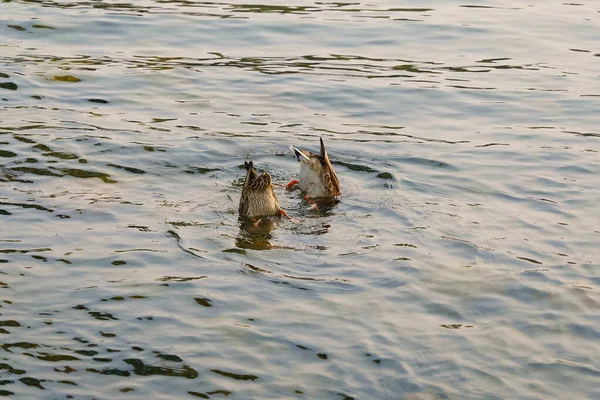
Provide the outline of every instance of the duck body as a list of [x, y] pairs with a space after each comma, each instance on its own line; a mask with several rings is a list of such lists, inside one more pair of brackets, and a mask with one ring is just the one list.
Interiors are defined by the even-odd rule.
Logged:
[[321, 167], [317, 158], [313, 158], [305, 162], [301, 162], [300, 167], [300, 171], [298, 179], [298, 187], [310, 198], [319, 198], [332, 196], [323, 181], [322, 172], [317, 171], [322, 168]]
[[240, 216], [252, 218], [257, 217], [267, 216], [284, 215], [284, 212], [279, 205], [277, 198], [274, 192], [271, 177], [269, 173], [264, 173], [259, 175], [253, 166], [253, 161], [245, 162], [246, 174], [238, 209]]
[[300, 171], [298, 181], [292, 181], [287, 187], [291, 187], [292, 182], [297, 183], [299, 188], [310, 198], [317, 198], [336, 197], [341, 194], [339, 182], [324, 146], [323, 140], [320, 138], [320, 151], [318, 154], [305, 150], [299, 150], [291, 144], [290, 148], [300, 164]]

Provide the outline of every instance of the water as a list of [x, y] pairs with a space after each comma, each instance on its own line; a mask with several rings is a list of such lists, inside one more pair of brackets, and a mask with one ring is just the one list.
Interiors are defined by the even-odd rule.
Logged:
[[[0, 294], [0, 394], [15, 398], [264, 399], [583, 399], [600, 397], [600, 315], [599, 311], [600, 169], [598, 7], [595, 3], [452, 1], [286, 2], [108, 1], [49, 1], [3, 1], [0, 16]], [[245, 159], [270, 172], [279, 184], [295, 178], [299, 168], [287, 145], [316, 150], [319, 136], [323, 137], [342, 184], [342, 201], [312, 209], [299, 193], [276, 188], [282, 207], [301, 222], [285, 220], [256, 230], [239, 223], [236, 215]]]

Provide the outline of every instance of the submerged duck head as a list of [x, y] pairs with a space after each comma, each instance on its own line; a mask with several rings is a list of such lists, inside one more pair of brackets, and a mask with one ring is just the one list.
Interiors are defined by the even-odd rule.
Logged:
[[300, 163], [300, 173], [298, 181], [298, 185], [302, 191], [306, 192], [307, 196], [311, 198], [334, 197], [341, 194], [338, 180], [324, 145], [322, 138], [320, 138], [320, 151], [318, 154], [305, 150], [300, 150], [292, 145], [289, 146], [296, 158]]

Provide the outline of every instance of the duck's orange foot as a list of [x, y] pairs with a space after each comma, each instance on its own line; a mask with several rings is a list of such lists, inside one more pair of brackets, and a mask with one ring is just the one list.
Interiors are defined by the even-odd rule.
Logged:
[[296, 223], [298, 223], [302, 221], [300, 220], [290, 216], [285, 210], [281, 209], [279, 209], [279, 211], [281, 215], [286, 217], [292, 221]]
[[256, 218], [252, 218], [253, 222], [253, 226], [258, 228], [260, 223], [262, 220], [263, 219], [259, 219], [257, 220]]
[[305, 195], [304, 198], [307, 203], [312, 204], [311, 208], [318, 211], [318, 206], [316, 202], [307, 195]]
[[295, 180], [292, 180], [288, 183], [285, 186], [285, 188], [289, 190], [293, 188], [292, 187], [299, 183], [299, 180], [297, 179], [293, 179]]

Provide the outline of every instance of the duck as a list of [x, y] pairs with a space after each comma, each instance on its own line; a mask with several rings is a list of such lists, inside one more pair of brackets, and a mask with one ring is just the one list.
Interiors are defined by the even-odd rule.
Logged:
[[300, 150], [292, 145], [289, 146], [300, 165], [300, 171], [299, 178], [291, 181], [285, 187], [291, 189], [296, 185], [305, 193], [307, 199], [320, 198], [330, 198], [340, 196], [341, 194], [339, 182], [331, 162], [328, 155], [322, 138], [320, 138], [320, 151], [318, 154], [305, 150]]
[[240, 216], [254, 219], [257, 217], [282, 216], [290, 217], [280, 206], [278, 200], [274, 192], [270, 173], [265, 172], [259, 175], [254, 166], [252, 161], [245, 161], [246, 174], [240, 199], [238, 211]]

